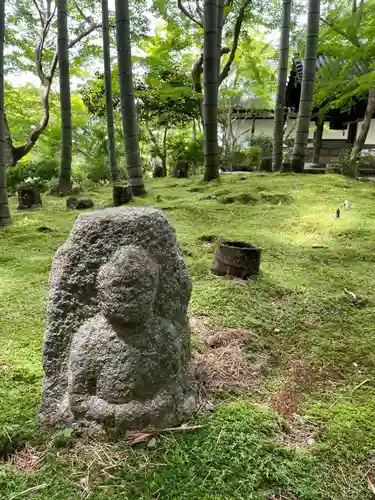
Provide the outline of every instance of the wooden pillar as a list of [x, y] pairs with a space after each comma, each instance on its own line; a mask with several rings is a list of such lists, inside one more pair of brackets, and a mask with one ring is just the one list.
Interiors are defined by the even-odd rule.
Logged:
[[358, 122], [354, 122], [349, 124], [347, 141], [348, 143], [353, 145], [355, 142], [357, 135], [358, 126]]
[[321, 149], [323, 132], [324, 128], [324, 117], [318, 119], [314, 136], [314, 142], [313, 157], [312, 162], [315, 164], [319, 164], [320, 158], [320, 153]]

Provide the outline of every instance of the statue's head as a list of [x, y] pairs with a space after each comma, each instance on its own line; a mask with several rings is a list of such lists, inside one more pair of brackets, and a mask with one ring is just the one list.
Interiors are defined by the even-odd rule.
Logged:
[[153, 306], [156, 294], [158, 281], [158, 266], [143, 248], [131, 245], [118, 249], [107, 263], [101, 266], [97, 278], [97, 284], [99, 303], [102, 312], [110, 321], [130, 326], [143, 323], [149, 319], [153, 312]]

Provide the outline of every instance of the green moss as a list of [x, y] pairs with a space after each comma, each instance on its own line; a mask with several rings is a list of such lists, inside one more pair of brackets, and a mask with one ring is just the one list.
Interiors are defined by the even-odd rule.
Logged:
[[287, 204], [292, 202], [292, 200], [290, 196], [283, 194], [268, 194], [262, 193], [261, 195], [264, 200], [268, 203], [275, 205], [282, 204]]
[[[373, 341], [373, 321], [375, 315], [374, 228], [374, 188], [368, 183], [361, 183], [337, 176], [249, 175], [245, 181], [236, 175], [221, 176], [220, 182], [207, 184], [197, 178], [189, 180], [155, 179], [149, 183], [149, 196], [135, 201], [136, 205], [160, 206], [157, 200], [162, 200], [165, 213], [176, 229], [193, 281], [191, 314], [207, 315], [213, 327], [244, 328], [252, 332], [247, 348], [250, 362], [268, 356], [273, 363], [262, 385], [254, 390], [251, 400], [222, 405], [200, 422], [206, 426], [200, 431], [169, 435], [157, 441], [157, 447], [129, 452], [114, 446], [113, 452], [122, 454], [121, 466], [110, 471], [111, 477], [102, 472], [99, 462], [92, 464], [98, 475], [92, 474], [90, 499], [205, 499], [228, 498], [264, 499], [273, 494], [301, 500], [371, 499], [364, 474], [371, 465], [370, 455], [374, 449], [375, 399]], [[34, 421], [42, 382], [41, 352], [45, 323], [45, 302], [50, 264], [55, 251], [65, 240], [77, 214], [66, 210], [64, 198], [44, 197], [42, 211], [26, 213], [15, 212], [16, 200], [11, 198], [13, 225], [1, 232], [0, 259], [0, 411], [1, 445], [8, 446], [14, 429], [22, 429], [21, 446], [26, 441], [46, 447], [52, 436], [39, 434]], [[68, 500], [82, 496], [82, 479], [87, 476], [87, 461], [75, 462], [72, 472], [71, 450], [58, 454], [55, 448], [50, 448], [41, 471], [34, 474], [18, 472], [7, 462], [0, 471], [0, 498], [8, 499], [11, 495], [42, 483], [50, 485], [39, 493], [39, 498]], [[288, 365], [302, 361], [313, 382], [300, 390], [300, 415], [315, 424], [319, 430], [312, 447], [283, 446], [284, 423], [272, 412], [253, 403], [267, 404], [285, 378]], [[249, 242], [263, 248], [261, 274], [247, 285], [213, 276], [210, 271], [215, 245], [203, 245], [205, 237], [212, 237]], [[212, 196], [219, 191], [236, 198], [246, 193], [258, 193], [259, 202], [222, 204], [216, 200], [200, 201], [201, 196]], [[111, 188], [103, 188], [86, 193], [100, 209], [111, 204]], [[367, 299], [365, 305], [357, 309], [346, 297], [344, 288]], [[260, 195], [283, 193], [284, 199], [274, 205]], [[205, 348], [198, 336], [193, 337], [194, 348], [202, 352]], [[37, 232], [42, 225], [56, 229], [54, 233]], [[334, 219], [337, 206], [342, 207], [340, 220]], [[353, 208], [345, 210], [342, 205], [346, 198]]]

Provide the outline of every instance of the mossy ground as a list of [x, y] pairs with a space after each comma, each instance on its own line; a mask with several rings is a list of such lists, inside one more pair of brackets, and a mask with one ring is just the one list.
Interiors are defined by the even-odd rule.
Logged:
[[[176, 229], [194, 284], [190, 314], [207, 317], [213, 327], [245, 328], [253, 333], [248, 343], [249, 361], [267, 354], [271, 360], [266, 376], [250, 398], [235, 396], [229, 392], [218, 396], [221, 402], [211, 414], [199, 414], [195, 420], [205, 424], [199, 432], [168, 435], [157, 440], [155, 447], [130, 450], [119, 442], [106, 448], [91, 442], [90, 454], [85, 453], [84, 444], [68, 441], [61, 444], [36, 429], [35, 418], [42, 381], [41, 352], [45, 321], [45, 302], [49, 270], [54, 251], [65, 240], [77, 214], [66, 210], [64, 199], [45, 197], [43, 210], [18, 214], [12, 197], [13, 225], [0, 233], [0, 450], [6, 455], [13, 435], [14, 449], [22, 438], [29, 444], [24, 453], [42, 458], [36, 467], [20, 466], [12, 454], [0, 467], [0, 499], [8, 499], [29, 488], [40, 486], [34, 493], [44, 500], [89, 498], [93, 500], [110, 499], [289, 499], [293, 500], [344, 499], [372, 499], [365, 474], [372, 468], [375, 454], [375, 380], [374, 376], [375, 258], [375, 188], [372, 184], [352, 181], [340, 176], [248, 175], [244, 181], [237, 175], [222, 176], [221, 183], [205, 184], [198, 179], [184, 180], [168, 179], [149, 181], [149, 196], [134, 203], [163, 208]], [[211, 236], [252, 242], [263, 248], [261, 275], [247, 284], [214, 277], [209, 271], [214, 246], [206, 239]], [[94, 199], [97, 209], [111, 204], [111, 189], [102, 189], [84, 194]], [[38, 233], [39, 226], [49, 226], [57, 232]], [[313, 438], [305, 444], [303, 435], [314, 428]], [[233, 203], [221, 203], [221, 198], [234, 196]], [[361, 299], [357, 305], [347, 292], [352, 292]], [[340, 205], [342, 218], [335, 220], [335, 211]], [[345, 210], [342, 203], [349, 199], [352, 209]], [[216, 200], [199, 200], [215, 194]]]

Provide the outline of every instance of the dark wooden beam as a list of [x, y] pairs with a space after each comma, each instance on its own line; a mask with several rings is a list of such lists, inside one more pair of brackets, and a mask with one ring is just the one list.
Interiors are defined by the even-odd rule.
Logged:
[[324, 128], [324, 118], [325, 117], [321, 118], [317, 121], [316, 128], [314, 136], [314, 140], [313, 161], [314, 164], [319, 164], [320, 160], [320, 153], [322, 144], [322, 140]]
[[349, 126], [348, 133], [347, 142], [351, 144], [354, 144], [355, 140], [356, 140], [358, 127], [358, 122], [352, 122], [354, 123], [350, 123]]

